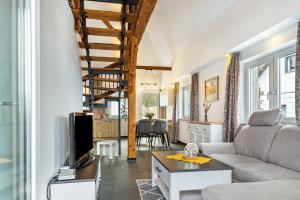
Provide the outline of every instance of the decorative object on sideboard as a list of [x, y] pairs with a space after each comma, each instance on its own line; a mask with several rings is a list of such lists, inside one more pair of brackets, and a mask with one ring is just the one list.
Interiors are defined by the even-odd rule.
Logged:
[[198, 144], [193, 143], [189, 143], [185, 146], [184, 151], [186, 160], [187, 159], [195, 158], [198, 154], [199, 153], [199, 149], [197, 145]]
[[217, 75], [216, 77], [209, 79], [205, 81], [205, 102], [210, 102], [217, 101], [219, 98], [219, 78]]
[[203, 103], [204, 113], [205, 111], [204, 118], [204, 122], [207, 123], [208, 121], [208, 114], [207, 116], [209, 109], [210, 111], [211, 105], [213, 103], [207, 104], [208, 103]]

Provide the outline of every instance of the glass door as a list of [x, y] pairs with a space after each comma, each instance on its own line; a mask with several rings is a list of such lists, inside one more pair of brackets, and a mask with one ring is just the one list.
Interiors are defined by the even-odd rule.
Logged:
[[29, 93], [26, 75], [31, 72], [25, 63], [30, 54], [25, 48], [29, 41], [24, 39], [26, 37], [29, 26], [25, 25], [25, 14], [27, 9], [26, 0], [0, 0], [0, 25], [1, 29], [0, 38], [0, 86], [1, 90], [0, 95], [0, 200], [24, 200], [29, 193], [25, 188], [28, 186], [28, 170], [26, 162], [28, 163], [28, 142], [26, 133], [29, 127], [26, 128], [28, 112], [24, 111], [28, 109], [27, 105], [28, 93]]
[[279, 108], [283, 116], [283, 122], [290, 123], [295, 123], [295, 80], [296, 58], [296, 46], [291, 46], [291, 47], [281, 50], [269, 56], [259, 60], [246, 64], [246, 93], [247, 97], [246, 108], [246, 117], [248, 117], [255, 111], [272, 109]]
[[273, 67], [273, 59], [271, 58], [265, 58], [263, 59], [258, 61], [247, 66], [247, 73], [248, 81], [247, 85], [248, 97], [249, 104], [248, 113], [250, 114], [256, 111], [265, 110], [271, 109], [273, 106], [272, 96], [271, 96], [274, 91], [273, 80], [269, 77], [273, 77], [274, 70]]
[[293, 46], [291, 47], [286, 49], [275, 54], [274, 59], [277, 63], [276, 69], [277, 71], [275, 78], [277, 81], [277, 85], [276, 83], [278, 94], [277, 98], [275, 99], [277, 104], [276, 107], [280, 108], [283, 116], [283, 121], [289, 123], [295, 123], [295, 116], [296, 118], [295, 109], [295, 82], [296, 56], [296, 48], [297, 47]]

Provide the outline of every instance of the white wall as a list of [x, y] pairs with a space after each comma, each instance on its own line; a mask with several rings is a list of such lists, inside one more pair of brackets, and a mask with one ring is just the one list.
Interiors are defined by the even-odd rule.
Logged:
[[[246, 115], [244, 107], [245, 105], [245, 64], [254, 60], [275, 52], [287, 47], [295, 44], [295, 42], [297, 31], [297, 22], [291, 22], [288, 26], [284, 26], [282, 30], [278, 30], [278, 32], [271, 34], [246, 48], [240, 50], [241, 62], [240, 78], [239, 105], [239, 110], [240, 118], [241, 122], [245, 122], [249, 119], [244, 115]], [[209, 121], [218, 122], [223, 122], [223, 115], [225, 95], [226, 74], [226, 70], [227, 62], [225, 58], [221, 58], [217, 62], [206, 67], [200, 67], [199, 71], [199, 75], [200, 115], [200, 120], [204, 119], [203, 115], [204, 111], [202, 105], [205, 101], [204, 86], [204, 81], [215, 76], [219, 76], [219, 101], [213, 102], [210, 110], [208, 113], [208, 117]]]
[[[218, 75], [220, 79], [219, 101], [213, 102], [211, 109], [208, 114], [209, 121], [213, 121], [222, 122], [224, 105], [226, 76], [226, 61], [225, 56], [228, 52], [237, 51], [241, 51], [241, 59], [242, 63], [241, 68], [241, 95], [239, 99], [241, 104], [241, 116], [243, 121], [244, 110], [242, 109], [244, 98], [244, 68], [244, 63], [286, 47], [295, 43], [296, 31], [296, 23], [299, 18], [300, 1], [292, 0], [288, 2], [281, 0], [276, 1], [268, 0], [261, 1], [256, 0], [252, 1], [237, 1], [218, 19], [207, 29], [203, 32], [189, 45], [178, 55], [174, 59], [173, 69], [170, 82], [178, 81], [183, 77], [199, 71], [200, 107], [200, 120], [204, 119], [202, 105], [204, 101], [204, 81]], [[163, 86], [168, 85], [164, 81]], [[281, 10], [278, 12], [273, 12], [276, 10]]]
[[169, 87], [171, 82], [172, 82], [172, 72], [170, 71], [162, 71], [161, 73], [161, 77], [160, 84], [162, 89], [167, 88]]
[[40, 7], [41, 11], [40, 26], [40, 114], [40, 127], [37, 133], [37, 168], [36, 181], [37, 189], [36, 200], [46, 200], [46, 188], [49, 180], [63, 163], [69, 152], [68, 137], [68, 113], [82, 110], [82, 86], [76, 35], [74, 31], [74, 26], [73, 17], [67, 1], [55, 0], [42, 0]]
[[212, 102], [210, 110], [208, 112], [208, 120], [212, 122], [223, 122], [224, 117], [223, 116], [224, 105], [225, 95], [226, 73], [227, 62], [225, 58], [219, 62], [209, 67], [204, 69], [199, 72], [199, 93], [200, 105], [199, 103], [200, 111], [200, 120], [204, 122], [204, 114], [203, 103], [205, 103], [205, 95], [204, 82], [209, 79], [214, 77], [219, 76], [219, 100], [217, 101]]
[[216, 59], [222, 58], [227, 52], [260, 33], [289, 18], [299, 14], [300, 6], [299, 0], [291, 0], [287, 1], [283, 0], [246, 0], [242, 1], [237, 1], [217, 20], [207, 29], [199, 35], [197, 39], [195, 40], [176, 57], [173, 65], [174, 71], [172, 77], [173, 81], [207, 64]]

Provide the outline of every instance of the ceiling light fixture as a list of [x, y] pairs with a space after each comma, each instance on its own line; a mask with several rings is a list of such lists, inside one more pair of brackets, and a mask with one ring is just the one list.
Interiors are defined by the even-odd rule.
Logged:
[[[145, 70], [143, 74], [142, 78], [141, 82], [142, 81], [140, 84], [142, 89], [157, 89], [158, 84], [153, 74], [153, 71], [151, 70]], [[149, 79], [145, 78], [147, 79], [144, 78], [147, 77], [147, 71], [151, 71], [150, 77]], [[149, 82], [147, 81], [150, 80]]]

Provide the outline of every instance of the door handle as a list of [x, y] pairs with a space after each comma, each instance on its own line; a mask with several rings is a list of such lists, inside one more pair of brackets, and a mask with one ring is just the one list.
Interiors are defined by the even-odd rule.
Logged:
[[157, 170], [160, 174], [162, 172], [160, 168], [158, 167], [156, 167]]
[[274, 90], [267, 93], [267, 100], [269, 100], [269, 98], [272, 94], [273, 95], [277, 94], [277, 91]]

